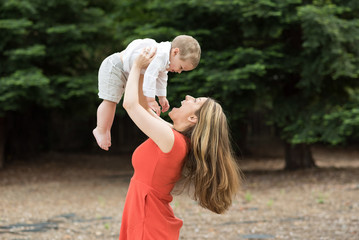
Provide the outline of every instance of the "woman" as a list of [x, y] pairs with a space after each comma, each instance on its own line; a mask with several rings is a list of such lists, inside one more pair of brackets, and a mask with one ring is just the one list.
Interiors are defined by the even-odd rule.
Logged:
[[174, 124], [172, 125], [161, 119], [148, 108], [141, 89], [143, 77], [140, 73], [141, 69], [147, 67], [156, 52], [150, 53], [146, 48], [135, 62], [131, 70], [126, 87], [123, 105], [129, 115], [134, 122], [149, 138], [134, 151], [132, 158], [132, 163], [135, 171], [131, 181], [127, 195], [121, 223], [120, 240], [136, 240], [140, 239], [167, 240], [174, 240], [179, 238], [179, 232], [183, 222], [174, 216], [172, 209], [169, 204], [172, 200], [171, 192], [175, 184], [181, 177], [181, 173], [186, 186], [193, 185], [194, 191], [194, 199], [198, 201], [201, 206], [217, 213], [223, 213], [231, 205], [234, 194], [239, 190], [240, 182], [239, 170], [232, 152], [229, 138], [227, 121], [220, 105], [210, 98], [194, 98], [188, 95], [181, 103], [181, 108], [173, 108], [169, 115]]

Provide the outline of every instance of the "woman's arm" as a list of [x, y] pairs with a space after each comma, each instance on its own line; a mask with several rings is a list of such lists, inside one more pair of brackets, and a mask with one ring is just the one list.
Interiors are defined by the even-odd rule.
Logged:
[[143, 80], [140, 73], [141, 68], [145, 68], [149, 64], [153, 57], [155, 53], [150, 54], [143, 52], [135, 61], [131, 69], [126, 86], [123, 104], [123, 106], [133, 121], [141, 130], [143, 132], [155, 142], [161, 150], [161, 151], [166, 153], [170, 151], [174, 143], [174, 135], [172, 130], [168, 123], [154, 116], [150, 111], [151, 111], [147, 106], [143, 106], [143, 96], [141, 88], [139, 87]]
[[143, 90], [141, 86], [143, 85], [144, 75], [142, 74], [140, 75], [139, 88], [139, 100], [141, 105], [154, 117], [165, 123], [167, 125], [173, 128], [173, 125], [170, 123], [166, 121], [159, 116], [148, 106], [146, 98], [143, 93]]
[[173, 128], [173, 124], [170, 123], [166, 121], [156, 114], [148, 105], [146, 98], [143, 93], [143, 89], [141, 87], [143, 83], [144, 75], [142, 74], [140, 75], [139, 88], [139, 100], [141, 105], [154, 117], [159, 120], [163, 122], [170, 127]]

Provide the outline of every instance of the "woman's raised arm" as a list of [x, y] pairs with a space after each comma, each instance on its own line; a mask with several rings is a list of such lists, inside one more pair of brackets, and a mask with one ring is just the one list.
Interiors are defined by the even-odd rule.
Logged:
[[149, 54], [148, 50], [144, 50], [135, 61], [131, 69], [126, 86], [124, 98], [123, 102], [123, 106], [132, 120], [139, 128], [139, 129], [155, 142], [161, 150], [161, 151], [166, 153], [171, 150], [174, 143], [174, 136], [173, 132], [171, 128], [167, 123], [162, 120], [157, 118], [151, 113], [146, 109], [141, 105], [140, 96], [143, 93], [140, 90], [140, 83], [143, 83], [140, 80], [140, 72], [142, 68], [146, 68], [153, 58], [155, 54], [155, 51]]

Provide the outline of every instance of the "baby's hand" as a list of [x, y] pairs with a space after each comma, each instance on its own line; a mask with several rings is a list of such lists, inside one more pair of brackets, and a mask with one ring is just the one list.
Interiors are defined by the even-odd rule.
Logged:
[[159, 97], [159, 102], [162, 108], [162, 112], [164, 112], [168, 111], [170, 106], [169, 107], [169, 103], [166, 97], [164, 96], [159, 96], [158, 99]]
[[160, 113], [161, 110], [156, 100], [154, 99], [156, 98], [146, 97], [148, 105], [159, 117]]

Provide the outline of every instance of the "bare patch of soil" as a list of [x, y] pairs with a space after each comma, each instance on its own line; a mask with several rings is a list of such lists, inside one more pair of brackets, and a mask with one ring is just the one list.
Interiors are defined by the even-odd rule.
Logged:
[[[283, 158], [252, 158], [239, 161], [245, 176], [245, 182], [242, 193], [236, 198], [230, 210], [225, 215], [217, 215], [201, 208], [186, 195], [175, 196], [172, 205], [176, 216], [184, 220], [180, 239], [223, 239], [228, 240], [251, 239], [322, 239], [355, 240], [359, 239], [359, 152], [355, 150], [321, 149], [314, 149], [314, 156], [319, 169], [295, 171], [283, 171], [284, 163]], [[105, 155], [55, 154], [46, 154], [33, 159], [12, 161], [6, 168], [0, 171], [0, 240], [26, 240], [30, 239], [43, 240], [68, 239], [118, 239], [122, 211], [128, 186], [132, 173], [129, 155], [109, 156]]]

